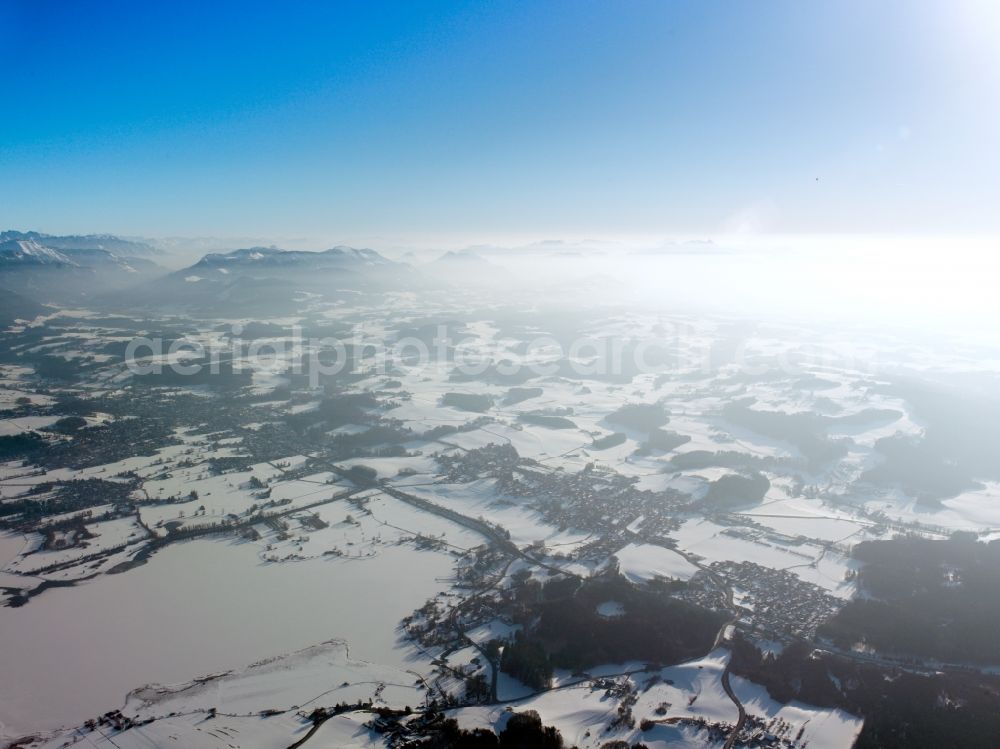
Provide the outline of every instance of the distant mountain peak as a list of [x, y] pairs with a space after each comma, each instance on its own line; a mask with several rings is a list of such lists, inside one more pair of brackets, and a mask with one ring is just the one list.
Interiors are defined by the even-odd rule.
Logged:
[[45, 247], [57, 250], [102, 250], [121, 257], [144, 257], [162, 255], [162, 251], [146, 242], [132, 239], [127, 239], [111, 234], [69, 235], [51, 235], [36, 231], [7, 230], [0, 233], [0, 243], [11, 241], [33, 241]]
[[375, 266], [397, 265], [372, 249], [359, 249], [341, 245], [321, 251], [286, 250], [275, 247], [254, 247], [240, 249], [225, 253], [209, 253], [192, 267], [244, 266], [251, 269], [255, 266], [328, 269], [343, 268], [360, 265]]
[[5, 265], [54, 265], [77, 266], [70, 258], [60, 251], [43, 245], [33, 238], [24, 239], [9, 239], [0, 242], [0, 261]]
[[[72, 238], [62, 238], [64, 247], [54, 247], [46, 237], [36, 232], [8, 232], [0, 234], [0, 285], [21, 291], [36, 301], [63, 304], [110, 290], [124, 288], [142, 279], [162, 272], [161, 268], [148, 259], [137, 256], [121, 256], [107, 249], [90, 246], [74, 246], [78, 243]], [[91, 245], [96, 243], [83, 238], [78, 244]]]

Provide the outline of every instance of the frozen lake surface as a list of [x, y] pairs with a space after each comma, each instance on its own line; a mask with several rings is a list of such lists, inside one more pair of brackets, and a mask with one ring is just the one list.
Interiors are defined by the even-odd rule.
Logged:
[[377, 556], [363, 560], [315, 560], [276, 564], [261, 563], [255, 544], [200, 540], [174, 544], [154, 555], [147, 564], [123, 574], [107, 576], [73, 588], [47, 591], [22, 608], [4, 609], [0, 615], [4, 646], [0, 650], [0, 735], [13, 736], [75, 724], [121, 706], [129, 691], [150, 682], [174, 683], [233, 668], [334, 638], [348, 641], [351, 658], [405, 668], [423, 668], [411, 649], [397, 640], [397, 622], [445, 586], [437, 579], [451, 575], [451, 557], [406, 546], [383, 546]]

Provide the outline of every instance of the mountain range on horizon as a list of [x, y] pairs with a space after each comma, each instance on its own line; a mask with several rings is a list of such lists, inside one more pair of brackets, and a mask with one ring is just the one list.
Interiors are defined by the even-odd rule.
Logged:
[[6, 230], [0, 233], [0, 243], [11, 241], [32, 241], [49, 248], [60, 250], [77, 250], [86, 249], [103, 250], [121, 257], [155, 257], [165, 255], [164, 251], [147, 240], [129, 239], [110, 234], [68, 235], [53, 235], [35, 231]]
[[[279, 308], [299, 292], [329, 294], [411, 288], [427, 285], [427, 279], [412, 266], [388, 259], [374, 250], [340, 246], [318, 251], [286, 250], [275, 247], [253, 247], [205, 254], [199, 261], [173, 272], [148, 258], [163, 253], [151, 245], [110, 235], [78, 235], [56, 236], [35, 232], [3, 231], [0, 235], [0, 289], [17, 289], [27, 312], [36, 312], [35, 304], [63, 305], [85, 301], [103, 308], [122, 308], [153, 303], [166, 307], [182, 307], [209, 311], [219, 305]], [[12, 295], [10, 308], [19, 307]]]
[[[311, 294], [330, 299], [361, 293], [462, 287], [477, 288], [516, 280], [510, 270], [491, 261], [503, 248], [482, 246], [444, 252], [432, 259], [410, 253], [393, 260], [375, 250], [341, 245], [319, 250], [285, 249], [274, 246], [255, 246], [208, 253], [176, 270], [166, 266], [183, 258], [154, 244], [149, 240], [127, 239], [110, 234], [54, 235], [36, 231], [0, 231], [0, 290], [16, 290], [22, 298], [34, 304], [61, 306], [84, 303], [95, 308], [119, 311], [154, 304], [163, 309], [209, 313], [222, 308], [279, 313], [298, 295]], [[526, 253], [568, 257], [578, 255], [565, 241], [555, 240], [510, 249], [512, 258]], [[7, 306], [15, 309], [19, 304], [13, 300]]]

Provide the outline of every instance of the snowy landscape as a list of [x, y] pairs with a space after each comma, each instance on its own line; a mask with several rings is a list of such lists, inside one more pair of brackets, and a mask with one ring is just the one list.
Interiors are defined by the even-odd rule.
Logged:
[[[439, 260], [416, 261], [417, 296], [385, 287], [385, 267], [403, 266], [368, 250], [337, 262], [373, 264], [377, 279], [357, 293], [293, 294], [269, 318], [220, 314], [213, 293], [138, 319], [108, 310], [106, 301], [14, 319], [3, 334], [0, 577], [4, 647], [0, 651], [0, 728], [12, 747], [159, 746], [167, 740], [194, 747], [393, 746], [484, 728], [502, 735], [512, 714], [536, 716], [571, 745], [851, 747], [865, 728], [864, 703], [847, 689], [818, 698], [804, 686], [782, 695], [768, 671], [800, 652], [886, 673], [931, 674], [950, 659], [844, 641], [838, 625], [848, 603], [869, 598], [857, 549], [903, 537], [949, 545], [957, 531], [986, 543], [1000, 534], [997, 463], [954, 464], [946, 486], [916, 492], [896, 473], [900, 445], [928, 446], [921, 460], [949, 462], [933, 450], [935, 434], [951, 431], [975, 397], [947, 387], [949, 372], [979, 365], [962, 349], [911, 348], [888, 368], [845, 355], [841, 341], [822, 328], [683, 314], [606, 294], [602, 307], [586, 306], [569, 289], [543, 307], [526, 305], [532, 290], [467, 288], [436, 277]], [[233, 294], [265, 264], [314, 271], [310, 254], [271, 252], [213, 256], [210, 263]], [[653, 613], [663, 630], [631, 642], [627, 634]], [[470, 262], [516, 274], [519, 266], [469, 252]], [[152, 285], [203, 283], [185, 268]], [[609, 639], [595, 651], [588, 630]]]

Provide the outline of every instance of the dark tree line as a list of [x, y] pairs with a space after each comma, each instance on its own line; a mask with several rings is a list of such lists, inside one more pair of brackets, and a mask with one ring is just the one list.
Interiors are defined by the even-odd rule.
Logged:
[[980, 543], [970, 534], [959, 533], [947, 540], [908, 538], [861, 543], [854, 548], [853, 557], [864, 563], [858, 579], [869, 597], [852, 600], [821, 629], [821, 633], [845, 648], [862, 641], [880, 651], [936, 658], [951, 662], [1000, 663], [1000, 640], [996, 635], [996, 624], [1000, 619], [1000, 542]]
[[996, 709], [1000, 696], [1000, 678], [969, 672], [943, 672], [928, 676], [882, 667], [816, 651], [809, 645], [802, 643], [788, 647], [778, 655], [765, 655], [752, 644], [737, 635], [732, 644], [731, 669], [737, 674], [765, 686], [772, 698], [783, 703], [796, 700], [821, 707], [839, 708], [865, 719], [854, 749], [939, 749], [944, 746], [959, 749], [993, 749], [1000, 734], [1000, 713]]

